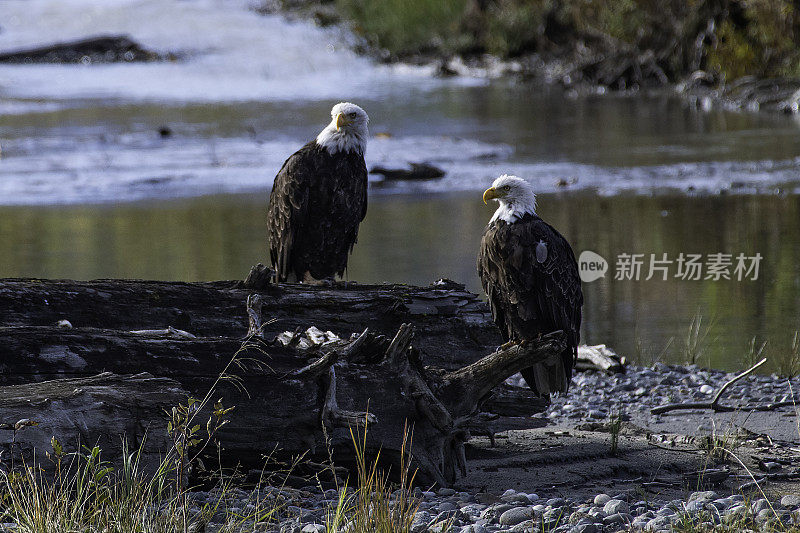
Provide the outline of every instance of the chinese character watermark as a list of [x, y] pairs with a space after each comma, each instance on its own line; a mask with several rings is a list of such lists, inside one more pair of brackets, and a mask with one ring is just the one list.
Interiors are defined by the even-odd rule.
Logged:
[[[658, 280], [665, 281], [672, 279], [692, 281], [701, 280], [720, 281], [718, 280], [753, 281], [758, 279], [762, 257], [759, 252], [754, 255], [723, 253], [698, 254], [681, 252], [676, 257], [665, 253], [658, 254], [628, 253], [617, 254], [613, 279], [621, 281]], [[580, 278], [584, 282], [591, 282], [605, 276], [609, 268], [608, 262], [597, 253], [586, 250], [580, 254], [578, 262]]]

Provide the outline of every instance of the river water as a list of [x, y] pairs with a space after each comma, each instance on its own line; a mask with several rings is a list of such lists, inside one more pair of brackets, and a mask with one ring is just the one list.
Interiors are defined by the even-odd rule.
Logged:
[[[349, 51], [346, 33], [255, 13], [247, 1], [194, 1], [6, 0], [10, 15], [0, 34], [0, 50], [101, 33], [128, 33], [152, 50], [179, 52], [179, 61], [131, 65], [0, 65], [0, 277], [125, 277], [184, 280], [240, 279], [254, 262], [265, 261], [265, 204], [271, 181], [284, 159], [325, 125], [332, 104], [345, 99], [359, 102], [372, 117], [367, 165], [401, 166], [414, 161], [431, 161], [448, 172], [445, 178], [433, 182], [385, 184], [373, 176], [369, 212], [348, 269], [348, 280], [426, 284], [445, 276], [480, 291], [474, 265], [478, 241], [492, 210], [479, 197], [498, 173], [515, 173], [532, 181], [539, 192], [539, 212], [570, 240], [577, 254], [589, 249], [608, 261], [606, 276], [585, 284], [584, 341], [605, 344], [634, 360], [687, 360], [733, 370], [745, 365], [752, 340], [772, 359], [772, 370], [784, 367], [800, 322], [800, 126], [793, 117], [735, 112], [695, 105], [671, 95], [573, 96], [527, 84], [479, 77], [433, 78], [428, 69], [375, 65]], [[677, 278], [679, 254], [700, 254], [704, 269], [699, 280]], [[712, 254], [731, 254], [727, 281], [708, 274]], [[736, 256], [760, 257], [759, 270], [737, 280]], [[627, 254], [643, 254], [639, 279], [620, 268]], [[647, 280], [652, 253], [664, 268]], [[173, 134], [163, 139], [156, 131], [165, 125]]]

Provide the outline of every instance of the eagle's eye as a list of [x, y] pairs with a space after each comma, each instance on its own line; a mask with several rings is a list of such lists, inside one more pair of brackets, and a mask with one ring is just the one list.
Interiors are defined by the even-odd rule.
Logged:
[[502, 189], [507, 191], [511, 189], [510, 185], [506, 185], [502, 187]]
[[350, 114], [349, 112], [349, 117], [352, 119], [356, 118], [356, 112], [351, 112]]

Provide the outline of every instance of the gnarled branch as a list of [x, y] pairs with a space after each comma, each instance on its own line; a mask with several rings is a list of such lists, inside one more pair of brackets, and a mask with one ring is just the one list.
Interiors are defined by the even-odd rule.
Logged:
[[451, 408], [456, 416], [468, 416], [472, 414], [481, 400], [494, 388], [511, 376], [535, 363], [544, 362], [553, 357], [559, 357], [566, 345], [565, 335], [561, 330], [547, 334], [538, 340], [525, 341], [522, 343], [504, 347], [472, 364], [447, 374], [443, 381], [448, 389], [461, 393], [452, 392], [447, 396], [459, 398], [458, 403]]
[[795, 404], [792, 402], [781, 402], [765, 405], [745, 406], [737, 407], [721, 404], [720, 399], [723, 393], [732, 385], [753, 372], [767, 362], [767, 357], [763, 359], [748, 369], [740, 373], [724, 384], [723, 384], [710, 402], [686, 402], [659, 406], [651, 409], [651, 414], [661, 414], [672, 411], [679, 410], [709, 409], [715, 412], [731, 412], [739, 410], [744, 411], [764, 411], [773, 410], [779, 407]]

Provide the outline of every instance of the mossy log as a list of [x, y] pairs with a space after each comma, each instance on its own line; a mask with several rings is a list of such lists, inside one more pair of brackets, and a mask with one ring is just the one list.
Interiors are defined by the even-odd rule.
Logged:
[[[483, 302], [456, 284], [442, 282], [426, 288], [397, 285], [338, 284], [332, 288], [285, 284], [245, 288], [241, 282], [183, 283], [112, 280], [88, 281], [0, 280], [0, 307], [5, 310], [0, 328], [0, 403], [15, 400], [16, 410], [0, 413], [0, 423], [13, 424], [23, 418], [38, 420], [36, 446], [48, 432], [66, 442], [79, 436], [84, 444], [95, 439], [90, 429], [109, 427], [108, 419], [116, 421], [110, 434], [128, 433], [127, 438], [137, 443], [148, 426], [154, 454], [166, 442], [164, 409], [190, 396], [203, 397], [212, 386], [226, 406], [236, 405], [229, 424], [218, 434], [226, 463], [251, 468], [261, 466], [265, 454], [295, 455], [308, 451], [314, 461], [326, 457], [330, 446], [337, 462], [352, 458], [349, 429], [369, 419], [368, 449], [392, 461], [402, 452], [404, 426], [413, 431], [413, 456], [421, 481], [451, 484], [466, 467], [463, 448], [472, 433], [542, 425], [542, 420], [529, 416], [545, 408], [548, 400], [535, 398], [525, 389], [503, 385], [504, 380], [535, 361], [555, 357], [562, 349], [563, 337], [558, 331], [536, 342], [494, 351], [500, 341]], [[74, 379], [96, 380], [91, 393], [70, 397], [69, 409], [85, 412], [82, 432], [60, 424], [41, 405], [54, 405], [55, 390], [75, 390]], [[342, 340], [307, 349], [276, 340], [283, 331], [304, 330], [312, 325], [336, 332]], [[20, 386], [42, 399], [20, 403]], [[225, 370], [237, 379], [216, 381]], [[95, 400], [101, 394], [127, 401]], [[17, 442], [25, 442], [25, 430], [14, 435]], [[11, 437], [0, 432], [0, 445]]]

